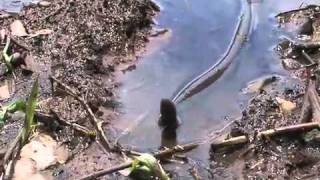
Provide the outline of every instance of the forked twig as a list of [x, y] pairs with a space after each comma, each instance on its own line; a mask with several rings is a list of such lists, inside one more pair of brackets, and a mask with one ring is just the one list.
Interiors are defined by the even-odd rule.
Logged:
[[95, 116], [92, 110], [89, 106], [87, 102], [82, 97], [78, 96], [74, 89], [73, 89], [56, 78], [51, 76], [50, 78], [55, 82], [64, 88], [66, 92], [67, 93], [71, 96], [73, 97], [81, 103], [87, 112], [90, 118], [91, 122], [94, 126], [101, 143], [106, 150], [113, 150], [111, 147], [110, 143], [104, 132], [102, 128], [102, 122], [99, 121]]

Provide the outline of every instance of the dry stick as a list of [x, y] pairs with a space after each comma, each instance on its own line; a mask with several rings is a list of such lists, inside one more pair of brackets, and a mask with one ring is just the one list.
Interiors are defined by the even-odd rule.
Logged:
[[102, 122], [99, 122], [97, 118], [95, 116], [92, 110], [89, 106], [87, 102], [82, 98], [77, 95], [74, 90], [67, 85], [62, 82], [54, 77], [51, 76], [50, 78], [58, 84], [65, 88], [66, 92], [67, 93], [71, 96], [73, 97], [81, 103], [84, 107], [89, 115], [91, 122], [94, 126], [101, 143], [106, 150], [112, 150], [111, 147], [110, 143], [105, 134], [102, 128]]
[[306, 123], [294, 125], [289, 126], [281, 127], [260, 132], [257, 136], [260, 138], [267, 137], [271, 137], [285, 134], [297, 132], [303, 132], [318, 128], [320, 127], [320, 124], [317, 122], [309, 122], [311, 123]]
[[[303, 123], [310, 122], [310, 121], [312, 118], [312, 108], [309, 99], [310, 80], [311, 73], [309, 68], [306, 68], [307, 74], [307, 82], [305, 84], [305, 93], [303, 99], [303, 103], [300, 114], [299, 121], [301, 123]], [[309, 62], [312, 63], [314, 62], [305, 52], [303, 49], [302, 53]]]
[[310, 122], [310, 120], [312, 117], [312, 109], [309, 99], [309, 87], [310, 89], [309, 84], [305, 92], [303, 99], [303, 103], [300, 114], [299, 118], [299, 122], [302, 123]]
[[22, 48], [26, 50], [26, 51], [30, 51], [32, 50], [28, 47], [27, 46], [27, 45], [20, 43], [18, 40], [11, 36], [10, 38], [13, 43]]
[[96, 135], [92, 133], [94, 131], [87, 129], [89, 128], [87, 128], [76, 123], [72, 123], [65, 120], [59, 117], [57, 113], [53, 110], [50, 110], [53, 115], [58, 122], [63, 125], [68, 126], [69, 126], [75, 130], [87, 136], [93, 137], [97, 136]]
[[[80, 178], [80, 180], [88, 180], [93, 179], [109, 174], [125, 169], [131, 167], [132, 163], [132, 161], [131, 161], [112, 167], [111, 168], [95, 172], [87, 176]], [[167, 149], [156, 153], [153, 155], [157, 158], [161, 158], [167, 156], [172, 155], [176, 153], [189, 151], [198, 147], [198, 144], [196, 143], [189, 143], [191, 144], [179, 145], [178, 145], [171, 149]]]
[[[309, 64], [316, 64], [316, 62], [305, 52], [305, 50], [300, 51], [301, 51], [303, 56], [306, 60], [309, 61]], [[319, 44], [320, 45], [320, 44]], [[320, 47], [320, 46], [319, 47]]]
[[213, 143], [211, 144], [211, 148], [214, 149], [224, 147], [237, 145], [242, 144], [248, 143], [249, 141], [248, 137], [243, 135], [243, 136], [234, 137], [229, 139], [224, 140], [220, 142]]
[[[19, 144], [21, 141], [22, 136], [23, 132], [23, 128], [21, 129], [20, 130], [18, 134], [14, 140], [10, 145], [5, 154], [4, 155], [2, 167], [3, 167], [3, 170], [6, 170], [7, 169], [6, 165], [7, 167], [7, 163], [10, 158], [12, 155], [15, 149]], [[14, 159], [13, 157], [12, 159]]]
[[[268, 137], [268, 138], [280, 135], [297, 132], [301, 132], [308, 131], [313, 129], [320, 128], [320, 124], [317, 122], [312, 122], [310, 123], [306, 123], [295, 125], [281, 127], [273, 129], [271, 129], [259, 132], [257, 136], [257, 137], [261, 139], [262, 138]], [[239, 136], [237, 137], [231, 138], [223, 141], [221, 142], [214, 143], [212, 144], [212, 148], [216, 148], [230, 146], [248, 143], [249, 141], [248, 137], [244, 136]]]
[[310, 80], [310, 85], [308, 86], [310, 86], [309, 90], [308, 94], [309, 92], [309, 98], [313, 111], [313, 121], [320, 122], [320, 103], [318, 94], [316, 90], [316, 85], [315, 80]]

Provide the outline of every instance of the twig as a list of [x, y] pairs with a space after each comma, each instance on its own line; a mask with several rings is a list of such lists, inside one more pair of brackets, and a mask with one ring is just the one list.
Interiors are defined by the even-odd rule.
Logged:
[[248, 137], [243, 135], [243, 136], [234, 137], [229, 139], [224, 140], [220, 142], [213, 143], [212, 142], [211, 147], [213, 150], [218, 148], [232, 146], [241, 144], [245, 144], [249, 142], [249, 141]]
[[56, 120], [61, 124], [67, 126], [69, 126], [75, 130], [87, 136], [92, 137], [96, 137], [96, 133], [94, 131], [90, 130], [87, 128], [76, 123], [72, 123], [65, 120], [59, 117], [55, 111], [54, 110], [50, 110]]
[[32, 50], [28, 47], [26, 47], [28, 46], [24, 44], [19, 42], [18, 40], [11, 36], [10, 38], [13, 43], [22, 48], [26, 50], [26, 51], [30, 51]]
[[308, 90], [309, 96], [309, 100], [311, 104], [313, 112], [313, 121], [320, 122], [320, 102], [318, 94], [316, 90], [316, 85], [315, 80], [310, 80], [310, 85], [309, 83], [310, 88]]
[[313, 122], [309, 123], [306, 123], [294, 125], [289, 126], [281, 127], [260, 132], [257, 136], [260, 138], [267, 137], [271, 137], [285, 134], [299, 132], [303, 132], [318, 128], [320, 127], [318, 122]]
[[306, 50], [303, 50], [301, 51], [303, 56], [309, 63], [310, 64], [312, 65], [317, 64], [305, 51]]
[[303, 102], [300, 114], [299, 121], [301, 123], [303, 123], [310, 122], [310, 121], [312, 117], [312, 108], [309, 99], [309, 93], [310, 85], [311, 77], [310, 79], [311, 74], [310, 69], [306, 68], [307, 74], [307, 80], [305, 84], [305, 92], [303, 98]]
[[[271, 129], [259, 132], [257, 135], [257, 136], [259, 139], [268, 138], [281, 135], [285, 135], [291, 133], [299, 132], [303, 132], [318, 128], [320, 128], [320, 124], [317, 122], [313, 122], [309, 123], [306, 123], [295, 125], [281, 127], [273, 129]], [[237, 136], [239, 137], [234, 137], [220, 142], [212, 143], [211, 146], [214, 149], [218, 148], [231, 146], [243, 144], [248, 143], [249, 141], [248, 137], [244, 136]]]
[[66, 92], [67, 93], [71, 96], [75, 98], [77, 100], [83, 105], [87, 112], [90, 118], [91, 122], [94, 126], [103, 147], [107, 150], [113, 150], [111, 147], [110, 143], [105, 134], [102, 128], [102, 122], [99, 122], [97, 118], [95, 116], [92, 110], [89, 106], [87, 102], [82, 98], [76, 94], [75, 90], [74, 90], [70, 87], [54, 77], [51, 76], [50, 78], [58, 84], [65, 88]]
[[[171, 155], [176, 153], [189, 151], [199, 146], [198, 145], [197, 143], [189, 143], [191, 144], [179, 145], [178, 145], [171, 149], [168, 149], [155, 153], [154, 156], [159, 159], [160, 158]], [[131, 161], [112, 167], [108, 169], [103, 170], [96, 172], [84, 177], [80, 178], [80, 180], [89, 180], [93, 179], [109, 174], [128, 168], [132, 165], [132, 161]]]
[[303, 103], [300, 114], [299, 118], [299, 122], [302, 123], [310, 122], [310, 120], [312, 117], [312, 109], [309, 99], [309, 94], [308, 89], [305, 93], [305, 94], [303, 98]]
[[[2, 164], [3, 170], [6, 170], [8, 167], [8, 162], [11, 156], [12, 156], [15, 149], [21, 142], [21, 140], [23, 133], [24, 129], [23, 128], [21, 129], [20, 130], [18, 134], [12, 143], [11, 143], [6, 152], [4, 155], [3, 161]], [[14, 159], [13, 157], [12, 159]]]

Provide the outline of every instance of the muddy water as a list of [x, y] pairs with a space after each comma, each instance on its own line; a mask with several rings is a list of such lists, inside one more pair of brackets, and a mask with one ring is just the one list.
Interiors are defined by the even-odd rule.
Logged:
[[[241, 9], [241, 0], [204, 0], [200, 1], [192, 0], [180, 0], [176, 1], [158, 0], [162, 10], [157, 18], [158, 26], [171, 29], [169, 33], [152, 41], [150, 46], [154, 48], [141, 59], [135, 70], [120, 76], [121, 87], [119, 95], [122, 105], [120, 109], [121, 113], [121, 120], [115, 125], [120, 129], [133, 128], [130, 133], [120, 138], [120, 143], [142, 149], [158, 148], [161, 144], [161, 131], [157, 125], [159, 113], [159, 105], [161, 98], [169, 98], [189, 80], [205, 70], [219, 59], [225, 50], [232, 37]], [[273, 50], [283, 33], [277, 27], [275, 15], [280, 12], [297, 8], [303, 3], [317, 3], [316, 0], [312, 1], [288, 0], [282, 1], [271, 0], [267, 1], [256, 1], [253, 5], [253, 25], [249, 39], [233, 63], [221, 78], [207, 89], [178, 105], [178, 113], [183, 123], [177, 132], [177, 143], [184, 143], [205, 137], [212, 131], [219, 129], [233, 119], [241, 116], [242, 109], [246, 104], [251, 95], [244, 95], [241, 91], [249, 81], [268, 74], [286, 75], [277, 56]], [[207, 151], [203, 151], [202, 158], [206, 157]]]
[[1, 0], [0, 3], [0, 10], [4, 10], [8, 12], [16, 13], [20, 11], [24, 4], [25, 5], [26, 5], [34, 1], [32, 0]]

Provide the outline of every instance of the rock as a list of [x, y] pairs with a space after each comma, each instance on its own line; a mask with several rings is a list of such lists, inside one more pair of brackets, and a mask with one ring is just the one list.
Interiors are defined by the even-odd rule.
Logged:
[[23, 21], [17, 20], [15, 20], [10, 26], [11, 33], [13, 36], [17, 36], [21, 37], [28, 36], [28, 35], [24, 26], [22, 22]]

